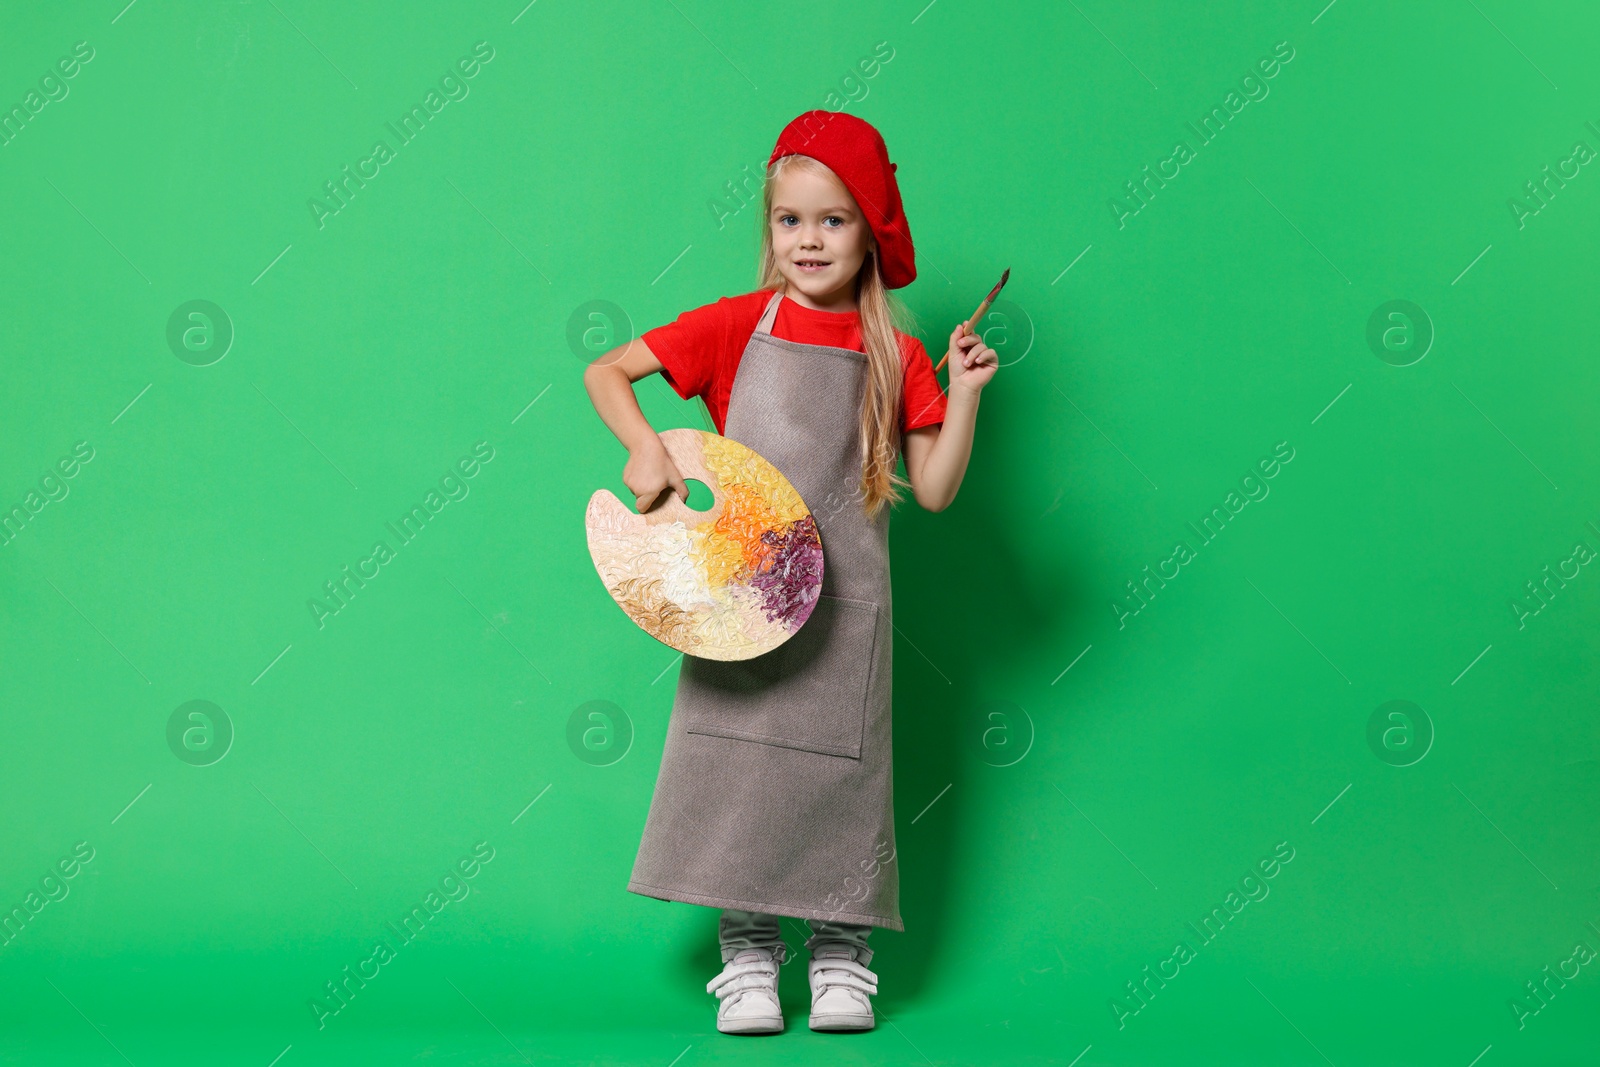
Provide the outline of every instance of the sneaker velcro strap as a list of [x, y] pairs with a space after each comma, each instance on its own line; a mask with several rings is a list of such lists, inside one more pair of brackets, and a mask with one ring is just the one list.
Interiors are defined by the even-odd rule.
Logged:
[[731, 963], [705, 987], [708, 993], [714, 992], [720, 997], [725, 997], [736, 991], [761, 988], [770, 990], [773, 976], [777, 974], [777, 965], [769, 960], [744, 963]]
[[849, 988], [873, 995], [877, 994], [877, 975], [856, 961], [843, 959], [827, 959], [823, 960], [812, 960], [810, 964], [813, 979], [819, 992], [829, 987], [837, 986]]

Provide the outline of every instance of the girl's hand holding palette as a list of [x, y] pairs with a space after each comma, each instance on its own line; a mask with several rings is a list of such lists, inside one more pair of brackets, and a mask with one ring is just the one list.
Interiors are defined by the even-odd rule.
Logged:
[[711, 660], [751, 659], [783, 644], [809, 618], [821, 589], [824, 559], [817, 523], [797, 491], [778, 469], [744, 444], [708, 432], [684, 428], [658, 434], [682, 476], [705, 482], [716, 499], [707, 511], [696, 511], [674, 495], [643, 514], [636, 514], [608, 490], [597, 490], [588, 502], [586, 522], [590, 553], [603, 584], [622, 609], [645, 631], [680, 652]]

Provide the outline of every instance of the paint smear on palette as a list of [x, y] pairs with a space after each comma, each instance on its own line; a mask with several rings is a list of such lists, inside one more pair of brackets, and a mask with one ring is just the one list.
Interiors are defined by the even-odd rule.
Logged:
[[[703, 521], [655, 515], [649, 520], [630, 511], [606, 490], [594, 493], [587, 514], [591, 552], [603, 582], [617, 603], [645, 630], [680, 651], [714, 659], [746, 659], [775, 648], [799, 630], [816, 606], [825, 561], [817, 523], [794, 488], [775, 467], [744, 445], [702, 430], [668, 430], [661, 435], [684, 477], [695, 478], [701, 467], [718, 500]], [[676, 514], [701, 515], [682, 506]]]
[[754, 590], [765, 618], [793, 634], [813, 610], [821, 582], [823, 553], [816, 522], [791, 484], [770, 463], [750, 461], [754, 452], [717, 436], [704, 447], [703, 456], [707, 469], [717, 477], [724, 496], [724, 510], [700, 543], [708, 583], [713, 589]]

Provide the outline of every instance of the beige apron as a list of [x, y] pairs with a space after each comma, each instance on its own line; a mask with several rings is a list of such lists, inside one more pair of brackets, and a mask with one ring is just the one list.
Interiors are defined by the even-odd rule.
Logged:
[[888, 544], [889, 507], [870, 523], [862, 505], [859, 423], [868, 371], [864, 352], [774, 338], [770, 332], [782, 295], [774, 294], [740, 358], [723, 434], [754, 449], [788, 477], [816, 518], [825, 557], [821, 594], [810, 618], [784, 645], [751, 660], [727, 662], [684, 655], [655, 789], [628, 889], [641, 895], [705, 905], [870, 925], [901, 931], [892, 801], [891, 700], [892, 609]]

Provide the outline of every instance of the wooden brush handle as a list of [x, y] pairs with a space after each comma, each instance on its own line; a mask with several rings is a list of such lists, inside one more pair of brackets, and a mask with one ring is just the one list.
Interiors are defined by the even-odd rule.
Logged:
[[[986, 299], [971, 319], [965, 321], [962, 325], [962, 336], [972, 336], [974, 332], [974, 327], [976, 323], [980, 322], [990, 306], [991, 301]], [[935, 374], [941, 372], [949, 361], [949, 355], [947, 351], [935, 368]]]

